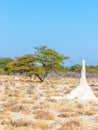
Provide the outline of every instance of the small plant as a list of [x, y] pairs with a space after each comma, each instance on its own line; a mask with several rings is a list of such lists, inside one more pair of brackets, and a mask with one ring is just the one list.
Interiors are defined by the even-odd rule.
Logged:
[[11, 108], [11, 111], [16, 112], [21, 112], [25, 114], [31, 114], [32, 112], [30, 110], [29, 106], [25, 105], [18, 104], [20, 105], [16, 105]]
[[50, 130], [50, 127], [52, 126], [48, 125], [50, 124], [42, 120], [38, 120], [37, 125], [38, 123], [39, 128], [42, 130]]
[[48, 111], [44, 110], [38, 110], [34, 112], [36, 118], [39, 119], [52, 120], [54, 119], [54, 115]]
[[84, 123], [80, 120], [73, 119], [69, 121], [68, 121], [63, 124], [59, 130], [86, 130], [86, 127], [84, 127]]

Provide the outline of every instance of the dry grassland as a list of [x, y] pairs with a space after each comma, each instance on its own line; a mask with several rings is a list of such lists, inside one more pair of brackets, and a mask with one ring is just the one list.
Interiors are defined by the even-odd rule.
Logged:
[[[32, 78], [32, 82], [26, 77], [19, 76], [19, 80], [15, 80], [13, 76], [2, 76], [1, 74], [0, 79], [0, 130], [98, 130], [98, 105], [97, 103], [92, 101], [88, 103], [84, 103], [76, 101], [70, 101], [65, 98], [66, 95], [79, 84], [79, 78], [62, 78], [58, 79], [52, 78], [48, 78], [43, 82], [41, 83], [37, 81], [37, 79]], [[98, 79], [94, 78], [90, 79], [88, 79], [88, 82], [96, 96], [98, 97]]]

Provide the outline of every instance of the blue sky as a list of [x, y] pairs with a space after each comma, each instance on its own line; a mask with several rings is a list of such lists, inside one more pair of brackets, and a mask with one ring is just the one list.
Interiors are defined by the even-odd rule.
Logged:
[[33, 47], [38, 46], [45, 45], [52, 49], [53, 49], [66, 56], [69, 56], [71, 59], [65, 64], [68, 65], [77, 64], [81, 64], [81, 60], [84, 58], [86, 60], [86, 64], [89, 65], [98, 65], [98, 10], [98, 0], [0, 0], [0, 57], [11, 57], [20, 56], [26, 54], [35, 52], [34, 51]]

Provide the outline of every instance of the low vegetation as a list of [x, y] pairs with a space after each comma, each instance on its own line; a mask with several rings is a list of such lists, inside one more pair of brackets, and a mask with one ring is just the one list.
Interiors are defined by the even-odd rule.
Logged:
[[[51, 73], [49, 74], [54, 73], [57, 75], [62, 75], [67, 74], [67, 76], [73, 76], [73, 78], [76, 74], [74, 73], [79, 73], [81, 70], [81, 65], [77, 64], [70, 67], [66, 67], [65, 62], [65, 60], [69, 59], [69, 57], [60, 54], [56, 51], [45, 46], [40, 46], [42, 47], [35, 47], [35, 51], [34, 54], [28, 54], [18, 57], [14, 58], [16, 59], [9, 58], [11, 57], [6, 57], [0, 58], [0, 74], [19, 74], [26, 75], [30, 77], [32, 77], [32, 75], [35, 75], [40, 81], [44, 81], [44, 79], [49, 75], [47, 74]], [[98, 65], [96, 66], [87, 66], [87, 72], [91, 74], [98, 74]]]
[[43, 46], [41, 47], [35, 47], [35, 53], [33, 54], [29, 54], [19, 57], [15, 58], [17, 59], [12, 60], [9, 58], [1, 58], [0, 61], [1, 66], [0, 67], [1, 73], [12, 74], [12, 73], [16, 74], [17, 73], [21, 74], [25, 74], [29, 76], [35, 75], [36, 77], [40, 79], [40, 81], [44, 81], [44, 80], [50, 72], [60, 73], [64, 71], [65, 70], [64, 65], [64, 60], [66, 60], [70, 58], [66, 56], [64, 56], [55, 51], [51, 49], [46, 47], [47, 46]]
[[[16, 76], [20, 79], [18, 80], [15, 79], [15, 76], [11, 75], [0, 75], [0, 93], [1, 91], [0, 98], [0, 129], [3, 130], [97, 130], [98, 128], [98, 104], [95, 102], [84, 103], [76, 101], [68, 101], [65, 97], [67, 93], [70, 93], [79, 83], [79, 78], [62, 78], [62, 77], [58, 79], [57, 78], [53, 78], [47, 77], [45, 81], [40, 83], [40, 82], [33, 77], [32, 78], [32, 82], [30, 82], [27, 78], [20, 75]], [[91, 87], [93, 91], [93, 92], [98, 94], [98, 82], [97, 78], [88, 78], [88, 82]], [[29, 86], [32, 93], [28, 92], [28, 91]]]

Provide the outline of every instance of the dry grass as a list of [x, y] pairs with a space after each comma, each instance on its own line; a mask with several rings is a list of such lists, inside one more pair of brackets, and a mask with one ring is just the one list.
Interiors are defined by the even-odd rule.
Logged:
[[6, 130], [15, 130], [13, 129], [18, 130], [31, 130], [29, 129], [34, 130], [35, 129], [36, 130], [38, 127], [37, 122], [34, 122], [29, 120], [25, 118], [19, 118], [21, 119], [14, 120], [10, 120], [10, 122], [9, 123], [5, 125]]
[[98, 97], [98, 92], [95, 91], [95, 96]]
[[[44, 81], [46, 82], [41, 83], [34, 81], [30, 82], [26, 77], [23, 77], [19, 76], [20, 81], [12, 80], [15, 78], [12, 76], [0, 76], [0, 93], [1, 91], [0, 98], [0, 125], [4, 126], [5, 130], [88, 130], [88, 126], [92, 130], [98, 130], [98, 104], [91, 102], [85, 105], [85, 104], [78, 102], [71, 102], [63, 97], [79, 84], [79, 78], [66, 78], [56, 79], [48, 78]], [[90, 79], [87, 81], [91, 84], [98, 84], [98, 80]], [[96, 96], [98, 95], [98, 90], [96, 86], [92, 86], [93, 90]], [[62, 97], [61, 99], [58, 97]]]
[[84, 124], [83, 121], [75, 119], [68, 121], [63, 124], [59, 130], [87, 130], [87, 129]]
[[95, 119], [98, 124], [98, 116], [96, 116]]
[[54, 119], [54, 114], [50, 112], [47, 110], [37, 110], [33, 112], [35, 113], [34, 114], [37, 119], [52, 120]]
[[11, 106], [11, 111], [16, 112], [20, 113], [19, 112], [26, 114], [32, 114], [32, 110], [31, 112], [30, 107], [31, 106], [22, 104], [18, 104], [16, 105], [12, 107]]
[[97, 127], [92, 130], [98, 130], [98, 127]]
[[38, 127], [42, 130], [51, 130], [51, 125], [49, 123], [42, 120], [38, 120], [37, 123]]
[[64, 112], [60, 114], [59, 117], [63, 118], [76, 117], [78, 116], [78, 113], [74, 112], [69, 112], [71, 113], [67, 112]]

